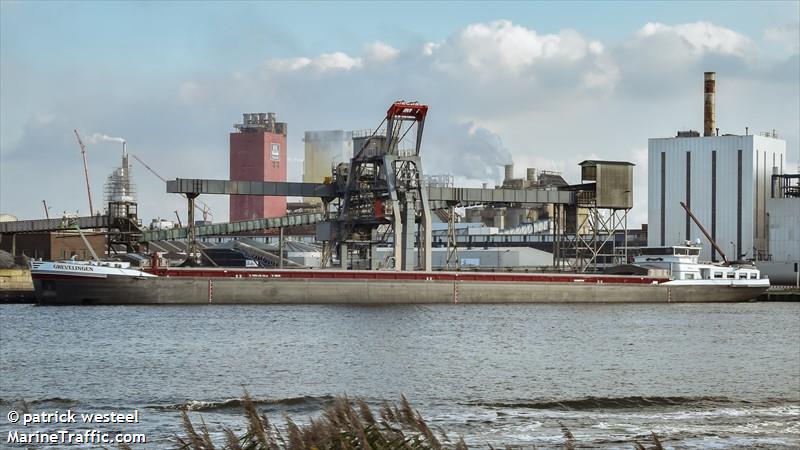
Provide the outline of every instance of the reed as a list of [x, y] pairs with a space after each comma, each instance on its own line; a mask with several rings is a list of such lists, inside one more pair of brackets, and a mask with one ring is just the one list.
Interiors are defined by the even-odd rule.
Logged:
[[[285, 427], [283, 433], [265, 414], [259, 414], [250, 394], [245, 390], [243, 401], [243, 407], [247, 425], [247, 431], [240, 436], [228, 428], [223, 429], [224, 442], [216, 444], [212, 441], [208, 428], [202, 418], [199, 430], [194, 426], [185, 408], [181, 413], [183, 434], [175, 437], [176, 450], [320, 450], [324, 449], [347, 450], [441, 450], [445, 449], [464, 450], [469, 449], [461, 437], [452, 441], [443, 430], [432, 430], [417, 410], [413, 409], [406, 397], [401, 395], [399, 405], [384, 401], [376, 413], [361, 399], [352, 400], [345, 396], [336, 397], [324, 410], [320, 417], [306, 425], [298, 425], [288, 416], [284, 417]], [[650, 443], [633, 442], [634, 450], [664, 450], [656, 434], [652, 433]], [[572, 432], [564, 424], [560, 424], [564, 440], [562, 448], [571, 450], [579, 446]], [[126, 446], [119, 450], [127, 450]]]

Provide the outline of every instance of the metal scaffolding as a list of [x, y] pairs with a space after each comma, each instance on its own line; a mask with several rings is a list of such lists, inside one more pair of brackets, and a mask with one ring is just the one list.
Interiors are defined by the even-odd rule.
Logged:
[[[581, 184], [569, 188], [575, 192], [576, 200], [574, 205], [554, 205], [553, 235], [554, 245], [554, 265], [557, 269], [581, 272], [601, 270], [604, 265], [615, 264], [620, 256], [627, 262], [627, 216], [632, 207], [633, 193], [632, 164], [627, 162], [609, 161], [583, 161], [581, 165]], [[621, 255], [617, 253], [616, 235], [623, 234], [623, 246]]]

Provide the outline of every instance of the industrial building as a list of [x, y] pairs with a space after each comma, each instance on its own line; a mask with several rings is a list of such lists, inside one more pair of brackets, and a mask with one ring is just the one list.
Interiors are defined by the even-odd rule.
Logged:
[[[310, 183], [321, 183], [330, 178], [336, 164], [349, 161], [352, 157], [353, 149], [353, 132], [341, 130], [327, 130], [325, 131], [305, 131], [304, 140], [303, 182]], [[306, 197], [303, 202], [312, 203], [321, 203], [320, 197]]]
[[772, 283], [779, 284], [797, 285], [800, 280], [798, 274], [800, 263], [800, 174], [772, 175], [771, 198], [767, 199], [766, 207], [768, 234], [767, 250], [769, 259], [758, 262], [758, 267], [769, 276]]
[[80, 260], [91, 260], [91, 252], [86, 245], [87, 241], [97, 255], [104, 254], [106, 246], [106, 237], [104, 233], [84, 232], [85, 241], [77, 231], [46, 232], [22, 233], [12, 239], [4, 238], [0, 240], [0, 249], [8, 252], [15, 256], [24, 256], [31, 259], [48, 260], [67, 260], [74, 257]]
[[129, 159], [129, 155], [126, 150], [126, 142], [122, 141], [121, 165], [115, 169], [107, 178], [104, 188], [104, 201], [107, 208], [106, 213], [113, 221], [117, 222], [116, 230], [109, 230], [107, 238], [107, 254], [137, 251], [137, 237], [142, 226], [141, 221], [138, 217], [138, 206], [135, 185], [133, 181]]
[[[240, 181], [264, 181], [283, 182], [287, 181], [287, 123], [277, 122], [275, 113], [244, 113], [242, 124], [235, 124], [236, 132], [230, 133], [230, 179]], [[239, 221], [282, 216], [286, 214], [286, 197], [282, 196], [268, 197], [253, 195], [235, 196], [230, 198], [230, 221]]]
[[749, 259], [757, 260], [769, 258], [768, 244], [767, 201], [770, 197], [772, 175], [783, 174], [786, 155], [786, 141], [777, 138], [775, 131], [754, 136], [746, 129], [744, 135], [727, 134], [721, 135], [716, 125], [715, 102], [715, 74], [708, 71], [705, 75], [705, 120], [703, 137], [697, 131], [679, 131], [675, 137], [648, 139], [648, 221], [649, 225], [648, 246], [674, 245], [705, 236], [681, 205], [681, 201], [695, 214], [710, 236], [720, 246], [718, 251], [705, 239], [701, 259], [715, 261]]
[[[552, 205], [547, 204], [535, 205], [521, 205], [512, 203], [504, 205], [487, 205], [465, 209], [465, 221], [471, 223], [482, 223], [489, 227], [495, 227], [503, 229], [513, 228], [530, 225], [532, 233], [552, 233], [552, 219], [553, 212]], [[514, 178], [514, 163], [504, 165], [504, 179], [501, 185], [495, 186], [496, 189], [557, 189], [569, 186], [559, 172], [545, 171], [539, 171], [535, 168], [526, 168], [526, 178]]]

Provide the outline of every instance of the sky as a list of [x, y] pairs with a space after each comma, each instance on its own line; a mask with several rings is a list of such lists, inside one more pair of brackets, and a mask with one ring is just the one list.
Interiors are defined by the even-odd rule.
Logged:
[[[453, 174], [460, 187], [501, 182], [503, 165], [513, 160], [519, 178], [527, 167], [561, 171], [569, 182], [579, 183], [578, 162], [589, 158], [635, 162], [633, 225], [647, 221], [647, 138], [673, 136], [677, 130], [702, 130], [703, 71], [717, 71], [717, 121], [721, 133], [776, 131], [787, 143], [789, 167], [797, 164], [800, 135], [800, 2], [453, 2], [178, 2], [22, 1], [0, 0], [0, 212], [27, 219], [44, 217], [42, 200], [46, 200], [51, 214], [88, 213], [81, 154], [72, 129], [78, 129], [87, 144], [88, 167], [95, 204], [100, 203], [104, 180], [119, 163], [121, 144], [103, 136], [125, 138], [129, 150], [166, 177], [228, 179], [228, 135], [244, 112], [273, 112], [288, 125], [289, 181], [301, 181], [304, 130], [376, 128], [394, 100], [418, 101], [430, 106], [422, 148], [425, 172]], [[185, 199], [165, 192], [164, 183], [133, 161], [133, 174], [139, 194], [139, 214], [147, 224], [154, 217], [172, 218], [176, 209], [185, 217]], [[223, 196], [204, 196], [217, 222], [228, 220], [228, 199]]]

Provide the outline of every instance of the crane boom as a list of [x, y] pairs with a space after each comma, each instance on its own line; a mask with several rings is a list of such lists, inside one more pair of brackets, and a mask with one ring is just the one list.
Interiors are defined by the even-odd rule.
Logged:
[[[199, 200], [195, 200], [195, 206], [203, 215], [204, 221], [207, 221], [208, 216], [214, 217], [210, 210], [209, 206], [203, 202]], [[166, 184], [167, 180], [147, 164], [135, 154], [131, 154], [135, 160], [142, 164], [145, 168], [162, 181]], [[185, 197], [185, 194], [181, 194]], [[180, 224], [180, 218], [179, 220], [179, 226]]]
[[78, 142], [81, 149], [86, 184], [87, 192], [90, 214], [92, 216], [94, 215], [93, 208], [88, 172], [88, 168], [86, 156], [86, 147], [82, 141], [76, 129], [74, 131]]
[[695, 223], [711, 244], [721, 256], [724, 262], [728, 262], [725, 254], [719, 245], [715, 241], [700, 222], [691, 211], [687, 205], [681, 200], [680, 204], [689, 216]]

